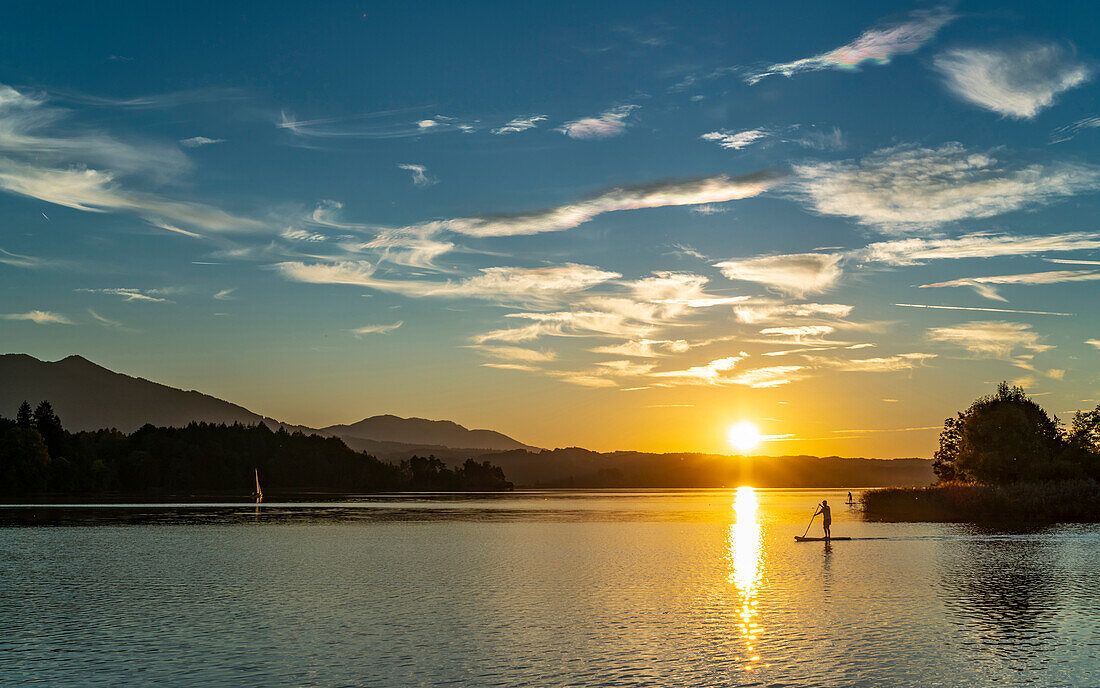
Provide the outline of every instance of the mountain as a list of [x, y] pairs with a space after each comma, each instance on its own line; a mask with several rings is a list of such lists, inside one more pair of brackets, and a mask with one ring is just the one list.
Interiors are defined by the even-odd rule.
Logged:
[[760, 487], [787, 487], [791, 488], [895, 486], [928, 485], [935, 480], [930, 460], [916, 458], [880, 459], [800, 456], [754, 457], [691, 453], [673, 453], [659, 454], [625, 451], [601, 453], [579, 448], [568, 448], [534, 453], [519, 450], [497, 453], [480, 457], [501, 467], [510, 480], [520, 487], [647, 488], [681, 488], [734, 487], [745, 483]]
[[[397, 443], [404, 445], [432, 446], [451, 449], [516, 450], [539, 451], [499, 432], [481, 429], [471, 430], [451, 421], [416, 418], [402, 418], [392, 415], [377, 415], [349, 425], [333, 425], [322, 429], [326, 432], [341, 437], [347, 441], [364, 440], [383, 445]], [[384, 454], [388, 448], [379, 447]]]
[[192, 421], [253, 424], [266, 421], [263, 417], [240, 406], [196, 391], [185, 391], [140, 378], [114, 372], [75, 354], [55, 362], [42, 361], [25, 354], [0, 354], [0, 413], [13, 418], [20, 403], [25, 400], [33, 406], [43, 399], [49, 401], [67, 429], [71, 431], [90, 430], [113, 427], [125, 432], [132, 432], [147, 423], [159, 426], [185, 426]]
[[143, 379], [115, 372], [75, 355], [53, 362], [43, 361], [25, 354], [0, 354], [0, 415], [13, 418], [19, 405], [24, 399], [33, 405], [48, 399], [67, 430], [76, 431], [113, 427], [130, 433], [146, 424], [182, 427], [193, 421], [252, 424], [264, 423], [274, 430], [284, 426], [290, 432], [300, 430], [307, 434], [338, 435], [351, 447], [387, 460], [402, 460], [414, 455], [434, 455], [440, 459], [457, 462], [494, 450], [539, 450], [492, 430], [469, 430], [453, 422], [398, 417], [390, 415], [372, 417], [351, 425], [338, 425], [322, 430], [282, 423], [221, 399], [195, 391], [186, 391]]

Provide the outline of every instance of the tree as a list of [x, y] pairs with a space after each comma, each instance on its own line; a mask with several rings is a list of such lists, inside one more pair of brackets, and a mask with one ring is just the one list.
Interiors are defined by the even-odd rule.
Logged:
[[65, 433], [60, 420], [53, 410], [50, 402], [43, 400], [36, 407], [33, 414], [33, 425], [45, 441], [51, 457], [58, 458], [64, 451]]
[[944, 420], [944, 428], [940, 435], [939, 442], [939, 447], [933, 455], [933, 470], [941, 482], [949, 482], [959, 479], [955, 467], [962, 441], [962, 428], [965, 417], [961, 412]]
[[28, 402], [24, 400], [18, 409], [16, 421], [18, 427], [25, 429], [33, 428], [33, 415], [31, 407]]
[[980, 397], [966, 411], [946, 420], [940, 438], [940, 449], [935, 453], [934, 468], [941, 481], [954, 480], [1001, 483], [1069, 476], [1074, 470], [1058, 461], [1065, 447], [1056, 419], [1052, 418], [1019, 387], [1002, 382], [994, 395]]

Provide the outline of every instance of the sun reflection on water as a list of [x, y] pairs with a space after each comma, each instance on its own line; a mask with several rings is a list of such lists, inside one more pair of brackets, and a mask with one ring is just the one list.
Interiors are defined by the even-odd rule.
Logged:
[[728, 547], [729, 573], [727, 579], [737, 589], [740, 607], [737, 613], [739, 635], [746, 645], [746, 655], [737, 659], [744, 662], [744, 669], [748, 671], [759, 665], [761, 658], [756, 650], [756, 642], [761, 628], [756, 622], [758, 610], [757, 589], [761, 574], [762, 532], [757, 516], [757, 498], [753, 487], [743, 486], [737, 489], [733, 505], [736, 521], [729, 526]]

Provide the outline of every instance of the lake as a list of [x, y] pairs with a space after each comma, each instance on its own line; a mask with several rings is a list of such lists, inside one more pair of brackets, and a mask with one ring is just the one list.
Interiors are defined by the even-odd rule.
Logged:
[[[98, 508], [0, 507], [0, 684], [54, 686], [606, 686], [1100, 686], [1100, 529], [1092, 525], [1055, 526], [1016, 532], [990, 531], [962, 525], [864, 523], [839, 490], [741, 490], [632, 491], [542, 491], [465, 495], [381, 495], [317, 504], [111, 506]], [[823, 497], [833, 506], [833, 534], [858, 539], [831, 543], [794, 543]], [[820, 535], [820, 516], [809, 531]]]

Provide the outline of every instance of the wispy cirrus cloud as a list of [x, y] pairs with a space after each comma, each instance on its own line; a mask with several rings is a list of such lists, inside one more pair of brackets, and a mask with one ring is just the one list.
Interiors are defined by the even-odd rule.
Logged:
[[418, 164], [406, 163], [397, 164], [397, 168], [411, 172], [413, 185], [420, 187], [426, 187], [438, 183], [437, 179], [429, 175], [426, 166]]
[[760, 127], [739, 131], [725, 129], [709, 132], [700, 136], [701, 140], [711, 141], [723, 148], [733, 150], [742, 150], [758, 143], [775, 141], [782, 143], [791, 143], [804, 147], [822, 151], [843, 149], [845, 145], [845, 136], [837, 126], [827, 130], [821, 130], [796, 124], [784, 127]]
[[1084, 84], [1092, 77], [1092, 69], [1086, 64], [1076, 61], [1071, 51], [1056, 44], [1035, 44], [1026, 46], [999, 49], [959, 48], [937, 55], [933, 64], [943, 77], [946, 87], [960, 99], [1003, 116], [1021, 119], [1031, 119], [1044, 109], [1051, 106], [1060, 93]]
[[89, 308], [87, 311], [90, 316], [96, 321], [96, 323], [104, 327], [116, 329], [126, 329], [122, 322], [103, 316], [94, 310]]
[[215, 231], [246, 231], [261, 228], [261, 222], [236, 216], [214, 207], [199, 203], [169, 199], [157, 194], [136, 190], [131, 186], [149, 180], [162, 183], [175, 181], [190, 168], [190, 162], [178, 148], [149, 142], [129, 143], [69, 121], [71, 112], [50, 105], [44, 96], [27, 94], [0, 84], [0, 190], [87, 212], [124, 212], [138, 215], [153, 223], [171, 221]]
[[606, 138], [622, 134], [627, 126], [627, 118], [636, 110], [641, 107], [637, 105], [629, 104], [607, 110], [598, 115], [578, 119], [567, 122], [555, 130], [575, 139], [591, 139]]
[[937, 357], [937, 354], [921, 353], [904, 353], [890, 356], [861, 359], [838, 359], [829, 361], [828, 365], [840, 371], [853, 372], [892, 372], [911, 369], [922, 366], [926, 361]]
[[1090, 116], [1056, 129], [1051, 134], [1051, 143], [1059, 143], [1071, 140], [1084, 131], [1089, 129], [1100, 128], [1100, 117], [1096, 116]]
[[703, 365], [695, 366], [680, 370], [675, 370], [651, 373], [652, 377], [659, 378], [671, 378], [681, 381], [685, 381], [697, 384], [719, 384], [725, 382], [732, 382], [731, 378], [726, 375], [735, 369], [738, 363], [746, 358], [747, 354], [743, 352], [739, 355], [729, 356], [713, 360]]
[[387, 334], [401, 327], [404, 323], [400, 320], [391, 324], [383, 324], [367, 325], [352, 329], [351, 332], [357, 336], [373, 334]]
[[763, 301], [744, 305], [735, 306], [734, 313], [737, 320], [742, 323], [753, 324], [782, 320], [788, 320], [790, 317], [840, 319], [847, 317], [855, 306], [843, 304], [798, 303], [794, 304], [788, 304], [775, 301]]
[[929, 11], [913, 11], [905, 21], [886, 24], [867, 30], [852, 42], [818, 55], [789, 62], [773, 64], [765, 68], [748, 72], [744, 78], [747, 83], [754, 84], [769, 76], [781, 75], [789, 77], [800, 73], [827, 70], [855, 70], [866, 61], [881, 65], [887, 64], [897, 55], [915, 52], [934, 37], [942, 27], [956, 17], [944, 8]]
[[73, 321], [64, 315], [49, 311], [34, 310], [24, 313], [18, 313], [0, 314], [0, 318], [7, 320], [20, 321], [28, 321], [43, 325], [48, 324], [74, 325]]
[[842, 273], [840, 266], [841, 254], [819, 253], [805, 253], [768, 256], [724, 261], [715, 265], [727, 279], [754, 282], [796, 296], [823, 292], [835, 285]]
[[505, 124], [491, 130], [494, 135], [503, 135], [517, 133], [536, 128], [539, 126], [539, 122], [545, 121], [549, 118], [545, 115], [537, 114], [535, 115], [516, 117]]
[[849, 217], [864, 225], [875, 226], [884, 231], [908, 231], [932, 228], [952, 221], [989, 217], [1049, 203], [1059, 199], [1100, 188], [1100, 167], [1075, 163], [1057, 163], [1014, 166], [1002, 162], [992, 153], [970, 152], [959, 143], [948, 143], [934, 149], [905, 145], [880, 150], [861, 160], [804, 164], [795, 167], [798, 189], [813, 210], [821, 214]]
[[0, 248], [0, 264], [16, 267], [29, 268], [31, 269], [50, 266], [54, 262], [27, 255], [17, 254]]
[[82, 293], [86, 293], [112, 295], [121, 297], [124, 301], [133, 302], [165, 303], [170, 301], [165, 296], [177, 291], [173, 289], [148, 289], [126, 288], [82, 288], [74, 291]]
[[509, 361], [515, 361], [529, 364], [553, 361], [557, 358], [555, 352], [530, 349], [514, 346], [504, 346], [474, 345], [476, 350], [488, 356]]
[[274, 266], [285, 277], [295, 281], [319, 284], [343, 284], [359, 286], [416, 297], [459, 298], [463, 297], [505, 301], [536, 301], [559, 298], [564, 295], [580, 292], [598, 284], [621, 277], [620, 274], [585, 265], [573, 264], [538, 268], [496, 267], [481, 269], [478, 274], [460, 280], [440, 281], [388, 279], [376, 276], [376, 266], [366, 261], [344, 261], [317, 263], [287, 261]]
[[701, 140], [712, 141], [724, 149], [741, 150], [771, 136], [773, 132], [764, 128], [756, 128], [737, 132], [730, 130], [719, 130], [706, 133], [700, 136]]
[[1084, 270], [1062, 270], [1034, 273], [962, 278], [958, 279], [921, 285], [920, 288], [971, 287], [982, 296], [991, 300], [1006, 301], [997, 290], [997, 286], [1013, 284], [1028, 285], [1037, 285], [1100, 280], [1100, 272]]
[[182, 145], [189, 148], [194, 148], [221, 143], [223, 143], [225, 139], [215, 138], [211, 138], [203, 136], [197, 136], [183, 139], [178, 142]]
[[858, 259], [898, 266], [919, 265], [928, 260], [981, 258], [1008, 256], [1029, 256], [1044, 253], [1100, 249], [1100, 232], [1075, 232], [1042, 236], [995, 234], [970, 234], [955, 238], [911, 238], [873, 243], [856, 252]]
[[644, 358], [653, 358], [687, 352], [691, 345], [685, 340], [681, 339], [675, 340], [655, 340], [643, 339], [627, 341], [619, 344], [602, 346], [591, 349], [593, 352], [606, 354], [630, 356]]
[[733, 177], [722, 175], [702, 178], [663, 180], [642, 184], [612, 187], [577, 202], [534, 211], [432, 221], [410, 226], [402, 229], [409, 231], [433, 232], [440, 231], [479, 237], [517, 236], [567, 230], [587, 222], [604, 213], [638, 209], [718, 203], [757, 196], [783, 183], [788, 175], [784, 170], [770, 169]]
[[415, 113], [424, 113], [428, 107], [414, 107], [384, 110], [344, 116], [298, 119], [294, 114], [284, 110], [279, 113], [274, 122], [275, 127], [300, 140], [308, 147], [306, 140], [381, 140], [417, 137], [453, 132], [470, 132], [480, 128], [480, 123], [475, 120], [465, 120], [443, 115], [414, 118]]
[[1100, 350], [1100, 339], [1089, 339], [1084, 342]]
[[975, 321], [954, 326], [928, 329], [927, 336], [929, 340], [958, 346], [978, 355], [1008, 360], [1018, 349], [1039, 353], [1055, 348], [1042, 343], [1042, 337], [1027, 324], [1003, 321]]

